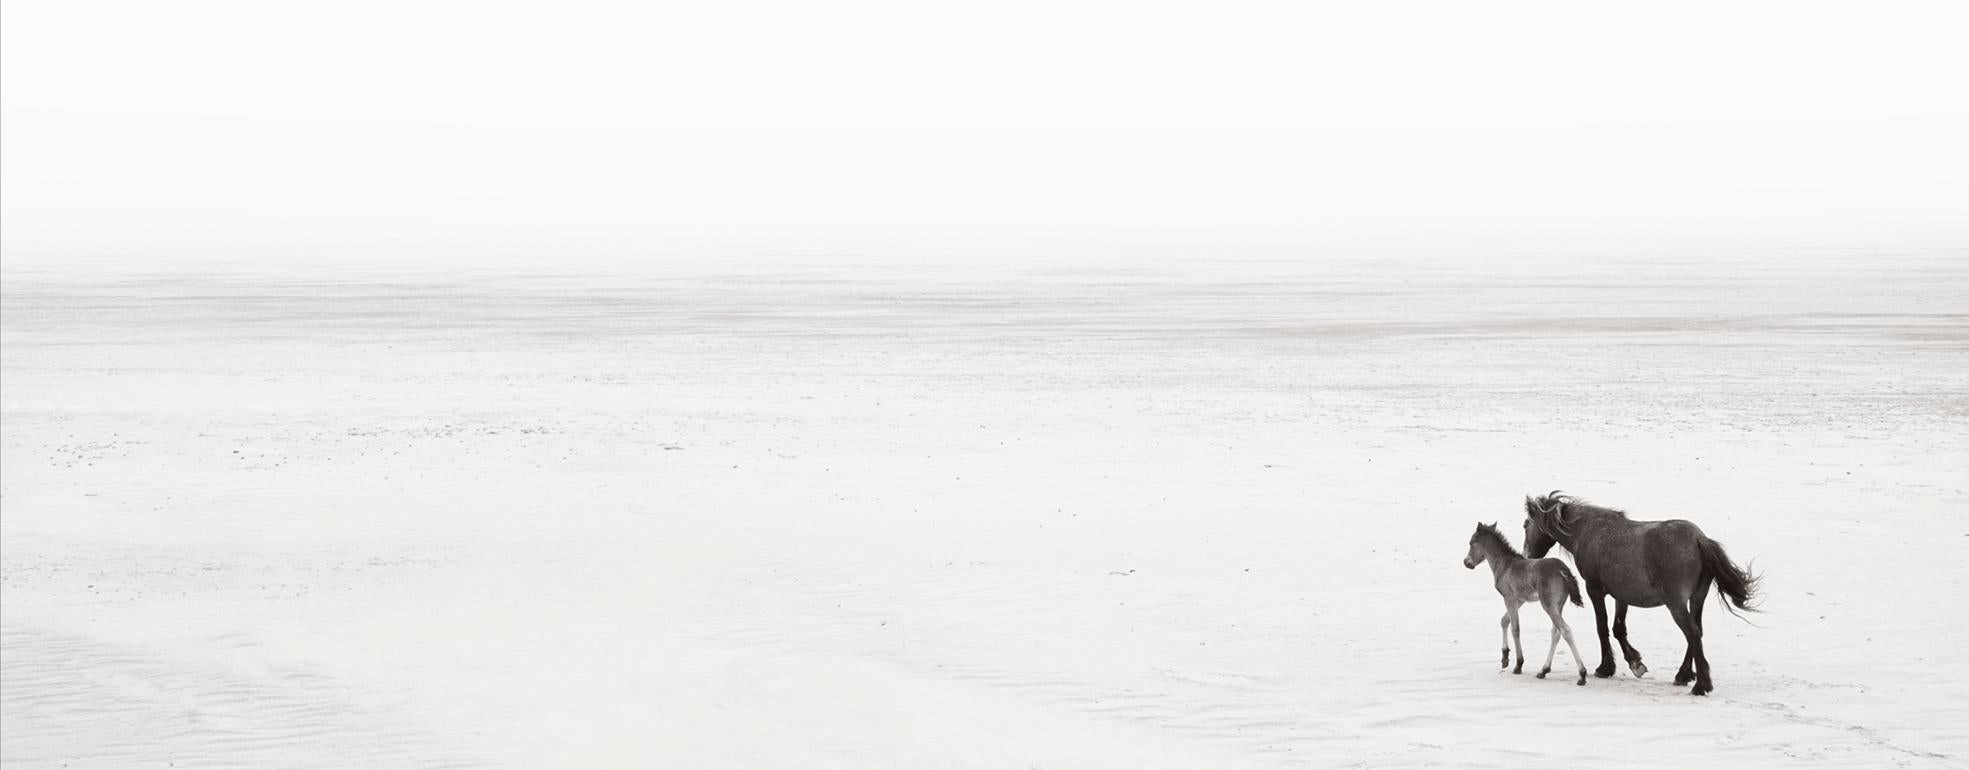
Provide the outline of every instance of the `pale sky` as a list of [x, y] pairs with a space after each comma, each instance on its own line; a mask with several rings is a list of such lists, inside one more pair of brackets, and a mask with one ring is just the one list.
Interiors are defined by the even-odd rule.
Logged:
[[18, 259], [449, 260], [594, 257], [653, 260], [785, 255], [899, 259], [1010, 256], [1284, 256], [1341, 252], [1969, 246], [1969, 16], [1952, 4], [1220, 3], [864, 3], [102, 2], [10, 0], [0, 9], [0, 253]]

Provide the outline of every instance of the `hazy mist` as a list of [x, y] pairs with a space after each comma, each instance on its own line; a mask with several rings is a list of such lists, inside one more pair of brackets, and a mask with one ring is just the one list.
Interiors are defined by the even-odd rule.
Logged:
[[1677, 4], [1636, 7], [1407, 3], [1312, 9], [1298, 4], [999, 3], [966, 12], [907, 4], [104, 3], [11, 1], [5, 6], [0, 191], [7, 259], [411, 261], [564, 259], [669, 260], [795, 257], [903, 259], [1282, 257], [1330, 254], [1565, 254], [1733, 249], [1960, 247], [1969, 235], [1969, 115], [1960, 82], [1969, 65], [1954, 5]]

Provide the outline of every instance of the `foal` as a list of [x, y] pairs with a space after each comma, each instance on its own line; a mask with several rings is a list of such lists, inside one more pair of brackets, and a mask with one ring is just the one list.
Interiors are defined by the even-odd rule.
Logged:
[[1552, 620], [1551, 640], [1544, 667], [1536, 676], [1542, 679], [1550, 672], [1559, 640], [1563, 637], [1579, 670], [1577, 685], [1585, 685], [1586, 671], [1569, 627], [1562, 618], [1564, 603], [1568, 600], [1576, 606], [1583, 606], [1576, 579], [1571, 570], [1563, 561], [1555, 558], [1528, 559], [1511, 546], [1494, 524], [1479, 523], [1471, 538], [1469, 551], [1463, 563], [1470, 570], [1487, 560], [1491, 563], [1496, 588], [1504, 600], [1506, 611], [1500, 622], [1504, 638], [1502, 667], [1511, 665], [1511, 646], [1515, 642], [1518, 652], [1514, 674], [1522, 674], [1524, 651], [1520, 634], [1519, 609], [1525, 602], [1538, 601]]

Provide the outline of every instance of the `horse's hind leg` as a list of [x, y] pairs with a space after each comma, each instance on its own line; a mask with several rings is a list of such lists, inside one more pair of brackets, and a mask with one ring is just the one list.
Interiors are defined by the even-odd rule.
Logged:
[[1558, 642], [1562, 637], [1569, 649], [1578, 671], [1576, 685], [1582, 686], [1586, 683], [1587, 671], [1585, 662], [1578, 649], [1569, 625], [1564, 620], [1562, 615], [1564, 606], [1563, 600], [1554, 600], [1544, 605], [1553, 623], [1552, 640], [1552, 650], [1548, 652], [1545, 668], [1539, 675], [1541, 679], [1550, 671]]
[[1510, 629], [1513, 643], [1517, 650], [1516, 663], [1512, 670], [1512, 674], [1522, 674], [1524, 659], [1524, 648], [1522, 643], [1520, 618], [1517, 606], [1513, 607], [1509, 613]]
[[1541, 604], [1552, 622], [1547, 657], [1542, 668], [1536, 676], [1540, 679], [1545, 678], [1551, 670], [1557, 647], [1561, 637], [1561, 629], [1565, 626], [1561, 616], [1563, 600], [1554, 598], [1549, 593], [1541, 598]]
[[[1705, 576], [1698, 581], [1696, 588], [1690, 597], [1689, 604], [1690, 616], [1699, 635], [1703, 632], [1702, 614], [1706, 598], [1712, 587], [1713, 578]], [[1674, 680], [1675, 685], [1685, 685], [1695, 680], [1696, 676], [1695, 669], [1696, 660], [1694, 650], [1690, 649], [1685, 655], [1685, 659]]]
[[1627, 636], [1626, 615], [1628, 607], [1627, 603], [1616, 598], [1616, 609], [1612, 629], [1613, 635], [1622, 649], [1624, 659], [1628, 663], [1631, 673], [1637, 678], [1645, 676], [1648, 670], [1642, 662], [1640, 653], [1629, 642]]
[[1707, 695], [1713, 688], [1709, 675], [1708, 665], [1702, 649], [1702, 632], [1699, 624], [1694, 620], [1689, 608], [1680, 601], [1672, 599], [1666, 604], [1675, 621], [1684, 633], [1688, 643], [1688, 655], [1695, 663], [1696, 683], [1690, 694], [1695, 695]]
[[1561, 624], [1559, 627], [1562, 635], [1573, 657], [1578, 668], [1578, 677], [1576, 684], [1582, 687], [1586, 682], [1587, 672], [1584, 659], [1582, 658], [1574, 640], [1573, 635], [1568, 625]]

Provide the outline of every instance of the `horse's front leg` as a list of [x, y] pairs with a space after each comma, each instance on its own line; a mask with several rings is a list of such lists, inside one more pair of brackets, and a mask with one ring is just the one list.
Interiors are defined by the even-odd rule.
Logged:
[[1510, 608], [1507, 602], [1505, 613], [1500, 618], [1501, 645], [1502, 646], [1500, 668], [1509, 667], [1511, 650], [1510, 645], [1511, 613]]
[[1616, 670], [1609, 639], [1609, 627], [1605, 604], [1606, 592], [1598, 583], [1589, 581], [1586, 586], [1590, 601], [1595, 614], [1596, 627], [1602, 655], [1600, 664], [1595, 670], [1595, 677], [1606, 678], [1613, 676]]
[[1613, 636], [1618, 642], [1623, 652], [1623, 656], [1628, 665], [1632, 674], [1638, 678], [1646, 675], [1648, 668], [1642, 663], [1640, 653], [1629, 643], [1627, 635], [1626, 616], [1628, 604], [1616, 597], [1615, 602], [1615, 614], [1612, 629]]

